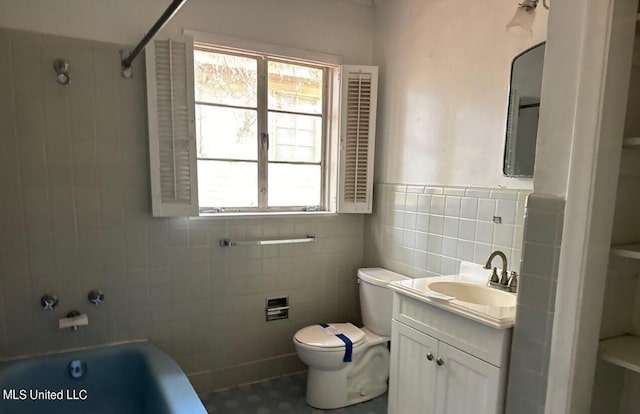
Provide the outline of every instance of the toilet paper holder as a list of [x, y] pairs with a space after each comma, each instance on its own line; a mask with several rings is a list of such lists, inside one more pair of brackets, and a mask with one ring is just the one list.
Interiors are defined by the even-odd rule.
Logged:
[[289, 296], [283, 296], [281, 297], [274, 297], [266, 299], [266, 321], [270, 321], [288, 318], [290, 306], [289, 305]]

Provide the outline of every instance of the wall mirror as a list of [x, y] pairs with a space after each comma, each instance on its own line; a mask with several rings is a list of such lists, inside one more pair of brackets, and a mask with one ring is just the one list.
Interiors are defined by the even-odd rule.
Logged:
[[541, 91], [542, 76], [545, 50], [545, 43], [543, 42], [526, 50], [514, 58], [511, 67], [511, 74], [504, 157], [503, 170], [504, 176], [515, 177], [533, 177]]

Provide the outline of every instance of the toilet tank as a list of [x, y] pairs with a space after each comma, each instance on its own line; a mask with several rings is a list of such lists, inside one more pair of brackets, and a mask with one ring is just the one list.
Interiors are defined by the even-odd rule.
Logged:
[[400, 274], [381, 268], [363, 268], [358, 270], [358, 277], [360, 301], [361, 312], [363, 321], [365, 327], [379, 335], [384, 336], [391, 336], [392, 305], [392, 291], [386, 286], [391, 282], [408, 279], [409, 278]]

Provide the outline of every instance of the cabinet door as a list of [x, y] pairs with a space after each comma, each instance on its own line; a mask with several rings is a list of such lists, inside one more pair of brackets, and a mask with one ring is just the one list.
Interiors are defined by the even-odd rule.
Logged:
[[435, 396], [436, 402], [436, 414], [496, 414], [502, 410], [502, 400], [503, 393], [500, 389], [500, 372], [499, 368], [448, 345], [440, 341], [437, 356], [441, 359], [442, 365], [437, 365], [437, 379]]
[[430, 414], [434, 413], [435, 404], [434, 399], [435, 379], [437, 368], [435, 361], [438, 341], [431, 337], [394, 320], [392, 328], [390, 381], [389, 392], [389, 414]]

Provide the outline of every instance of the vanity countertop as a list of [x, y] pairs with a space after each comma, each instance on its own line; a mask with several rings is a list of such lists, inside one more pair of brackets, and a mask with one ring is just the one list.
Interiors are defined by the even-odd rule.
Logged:
[[[448, 300], [438, 299], [439, 294], [429, 289], [429, 285], [435, 282], [450, 282], [470, 284], [480, 286], [486, 286], [489, 273], [479, 265], [462, 262], [459, 274], [436, 277], [409, 279], [391, 283], [389, 287], [401, 294], [408, 296], [425, 303], [448, 311], [497, 329], [507, 329], [513, 327], [515, 322], [516, 308], [515, 301], [513, 306], [495, 306], [472, 303], [454, 299]], [[515, 293], [506, 293], [515, 297]]]

